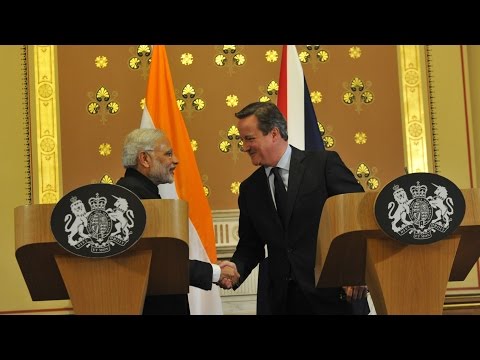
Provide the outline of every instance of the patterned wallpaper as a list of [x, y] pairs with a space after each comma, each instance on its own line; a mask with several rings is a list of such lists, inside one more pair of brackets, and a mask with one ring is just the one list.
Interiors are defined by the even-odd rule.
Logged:
[[[296, 45], [305, 74], [321, 131], [327, 148], [338, 151], [347, 165], [367, 191], [378, 191], [385, 184], [404, 173], [404, 160], [396, 46], [328, 45]], [[167, 50], [177, 97], [177, 103], [183, 114], [197, 159], [204, 185], [212, 210], [236, 209], [239, 183], [255, 170], [247, 156], [241, 153], [234, 113], [253, 101], [277, 101], [281, 45], [168, 45]], [[63, 192], [66, 193], [84, 184], [102, 181], [114, 182], [123, 175], [121, 151], [124, 136], [139, 125], [146, 88], [151, 51], [150, 45], [94, 46], [62, 46], [57, 46]]]

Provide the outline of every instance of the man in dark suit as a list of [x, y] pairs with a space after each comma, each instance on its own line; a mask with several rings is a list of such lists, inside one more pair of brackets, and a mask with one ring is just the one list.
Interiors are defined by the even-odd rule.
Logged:
[[[116, 183], [130, 190], [142, 199], [161, 199], [158, 189], [159, 184], [174, 182], [174, 171], [179, 162], [174, 153], [169, 140], [163, 132], [157, 129], [136, 129], [128, 134], [124, 142], [122, 161], [126, 171], [124, 176]], [[231, 285], [231, 278], [236, 279], [234, 271], [228, 262], [221, 262], [221, 266], [196, 260], [189, 260], [189, 269], [190, 285], [206, 290], [211, 290], [212, 284], [222, 280], [227, 286]], [[146, 296], [143, 312], [144, 315], [185, 315], [190, 314], [187, 294], [175, 295]]]
[[316, 242], [321, 211], [327, 198], [338, 194], [364, 191], [362, 187], [342, 161], [337, 153], [333, 151], [310, 152], [300, 150], [288, 144], [287, 124], [282, 114], [274, 104], [257, 102], [249, 105], [236, 114], [240, 136], [243, 142], [243, 151], [249, 155], [253, 164], [260, 167], [241, 184], [238, 202], [240, 211], [239, 226], [239, 242], [231, 260], [235, 264], [240, 275], [240, 281], [234, 287], [238, 287], [265, 256], [264, 248], [267, 244], [269, 267], [269, 283], [268, 292], [269, 306], [272, 314], [353, 314], [352, 301], [361, 301], [368, 310], [366, 298], [367, 290], [366, 286], [347, 286], [335, 288], [316, 288], [314, 271], [316, 251]]

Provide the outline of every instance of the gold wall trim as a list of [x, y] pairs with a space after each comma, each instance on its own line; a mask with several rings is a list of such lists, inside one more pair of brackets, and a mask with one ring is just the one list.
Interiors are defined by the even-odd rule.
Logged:
[[397, 48], [398, 55], [399, 79], [401, 99], [402, 119], [402, 123], [404, 142], [404, 147], [406, 162], [408, 173], [421, 172], [432, 172], [433, 168], [429, 149], [430, 145], [429, 135], [430, 133], [430, 122], [426, 106], [428, 103], [426, 96], [426, 92], [427, 86], [425, 74], [425, 55], [423, 47], [416, 45], [399, 45]]
[[61, 190], [59, 169], [60, 159], [59, 153], [60, 149], [59, 144], [58, 124], [56, 67], [56, 50], [55, 46], [49, 46], [37, 45], [33, 47], [34, 51], [34, 71], [35, 75], [34, 84], [34, 91], [36, 115], [36, 143], [38, 178], [38, 200], [40, 204], [51, 203], [57, 202], [60, 197]]
[[31, 125], [29, 97], [29, 82], [28, 59], [28, 46], [24, 44], [21, 48], [21, 58], [22, 80], [23, 85], [22, 90], [23, 125], [24, 141], [25, 166], [26, 204], [32, 204], [33, 183], [32, 180], [32, 163], [31, 140]]

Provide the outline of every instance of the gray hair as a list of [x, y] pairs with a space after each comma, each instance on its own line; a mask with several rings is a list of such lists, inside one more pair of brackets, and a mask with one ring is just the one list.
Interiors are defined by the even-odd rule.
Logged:
[[148, 150], [153, 150], [155, 146], [157, 141], [161, 138], [165, 136], [165, 133], [160, 130], [152, 128], [142, 128], [140, 129], [136, 129], [132, 131], [126, 136], [123, 147], [122, 161], [124, 168], [136, 168], [137, 164], [137, 156], [140, 152]]

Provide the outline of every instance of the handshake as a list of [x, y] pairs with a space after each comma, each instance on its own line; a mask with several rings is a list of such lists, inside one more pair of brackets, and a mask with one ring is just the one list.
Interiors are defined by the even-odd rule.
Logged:
[[220, 287], [224, 289], [230, 289], [239, 282], [240, 275], [237, 270], [235, 263], [228, 261], [223, 261], [218, 264], [221, 268], [221, 272], [219, 280], [216, 284]]

